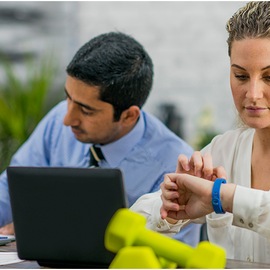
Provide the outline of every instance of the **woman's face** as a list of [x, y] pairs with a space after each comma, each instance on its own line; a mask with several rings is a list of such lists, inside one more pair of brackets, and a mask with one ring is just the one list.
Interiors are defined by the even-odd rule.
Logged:
[[230, 73], [230, 80], [232, 93], [235, 105], [243, 122], [250, 127], [258, 129], [270, 128], [270, 39], [264, 38], [258, 39], [246, 39], [238, 41], [233, 41], [232, 45], [230, 61], [231, 66]]

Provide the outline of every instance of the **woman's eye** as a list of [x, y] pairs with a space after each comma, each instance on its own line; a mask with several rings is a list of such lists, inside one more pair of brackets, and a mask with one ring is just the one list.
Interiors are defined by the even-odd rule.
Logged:
[[235, 74], [235, 78], [237, 78], [239, 80], [243, 81], [248, 79], [248, 76], [246, 75], [241, 75]]
[[268, 82], [270, 82], [270, 76], [265, 76], [262, 78]]

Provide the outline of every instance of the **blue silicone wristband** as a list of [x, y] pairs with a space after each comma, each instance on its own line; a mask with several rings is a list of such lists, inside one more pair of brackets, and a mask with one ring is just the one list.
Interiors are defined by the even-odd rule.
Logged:
[[226, 180], [222, 178], [217, 178], [214, 182], [213, 188], [212, 191], [212, 205], [215, 212], [215, 213], [220, 214], [224, 214], [225, 212], [222, 207], [222, 205], [220, 199], [220, 187], [222, 183], [226, 183]]

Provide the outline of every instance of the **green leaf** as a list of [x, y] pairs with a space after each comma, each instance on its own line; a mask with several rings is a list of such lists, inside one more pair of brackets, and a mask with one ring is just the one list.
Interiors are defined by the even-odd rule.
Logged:
[[52, 99], [48, 100], [49, 94], [52, 90], [53, 80], [57, 70], [56, 67], [54, 58], [47, 55], [43, 59], [34, 61], [30, 59], [25, 59], [24, 63], [24, 67], [26, 74], [23, 78], [19, 77], [15, 65], [10, 62], [3, 57], [0, 57], [0, 69], [2, 69], [4, 76], [4, 81], [0, 83], [0, 171], [4, 170], [9, 163], [11, 157], [18, 147], [22, 145], [32, 132], [40, 120], [57, 101]]

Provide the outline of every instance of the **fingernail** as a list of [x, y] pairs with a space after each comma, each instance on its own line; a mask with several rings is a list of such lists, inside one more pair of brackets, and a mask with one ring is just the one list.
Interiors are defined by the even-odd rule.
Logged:
[[184, 167], [185, 171], [189, 171], [190, 169], [189, 165], [187, 164], [186, 163]]

